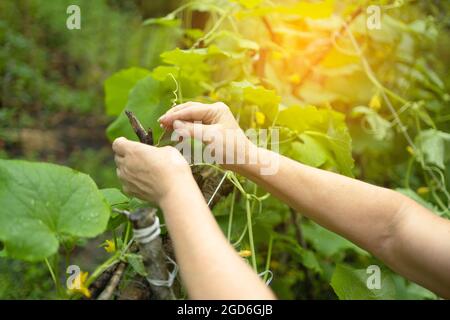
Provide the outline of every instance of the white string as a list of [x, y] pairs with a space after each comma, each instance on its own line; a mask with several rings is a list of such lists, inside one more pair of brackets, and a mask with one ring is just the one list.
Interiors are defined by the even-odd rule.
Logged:
[[179, 267], [178, 266], [176, 262], [168, 256], [166, 256], [167, 261], [168, 259], [168, 264], [174, 265], [173, 266], [173, 268], [171, 272], [170, 272], [167, 280], [156, 279], [152, 279], [148, 277], [146, 278], [148, 282], [152, 285], [157, 286], [171, 287], [177, 275]]
[[150, 242], [155, 239], [159, 236], [161, 232], [159, 219], [156, 215], [154, 223], [152, 225], [145, 228], [139, 229], [134, 229], [133, 227], [133, 232], [135, 240], [141, 244], [145, 244]]
[[217, 186], [213, 194], [208, 201], [207, 205], [209, 206], [217, 193], [227, 176], [227, 171], [223, 176], [221, 180]]
[[[159, 217], [156, 216], [153, 224], [145, 228], [139, 229], [134, 229], [133, 227], [133, 232], [134, 238], [137, 242], [142, 244], [146, 244], [150, 242], [159, 237], [161, 231], [161, 227]], [[173, 269], [169, 274], [168, 279], [164, 280], [158, 279], [152, 279], [148, 277], [146, 278], [148, 282], [152, 285], [156, 286], [160, 286], [171, 287], [178, 273], [179, 268], [176, 262], [168, 256], [166, 254], [166, 258], [169, 264], [173, 265]]]
[[269, 278], [266, 280], [265, 284], [268, 286], [271, 282], [273, 279], [273, 273], [270, 269], [266, 270], [258, 274], [258, 276], [262, 277], [267, 274], [269, 274]]

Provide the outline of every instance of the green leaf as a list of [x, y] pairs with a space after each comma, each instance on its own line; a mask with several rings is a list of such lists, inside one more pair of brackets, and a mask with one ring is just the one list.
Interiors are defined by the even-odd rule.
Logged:
[[307, 250], [300, 246], [298, 242], [294, 238], [285, 235], [277, 234], [276, 237], [277, 240], [281, 240], [284, 242], [280, 245], [284, 245], [285, 250], [289, 251], [293, 253], [293, 257], [299, 260], [299, 262], [309, 269], [317, 273], [322, 273], [323, 271], [313, 251]]
[[0, 160], [0, 214], [0, 240], [4, 242], [5, 249], [8, 255], [14, 258], [32, 261], [41, 260], [57, 252], [60, 239], [70, 237], [93, 237], [104, 231], [108, 221], [110, 210], [103, 196], [98, 190], [94, 182], [89, 176], [66, 167], [45, 163], [37, 163], [14, 160]]
[[[353, 175], [352, 170], [354, 163], [351, 151], [351, 138], [349, 134], [344, 115], [338, 112], [327, 109], [318, 109], [313, 106], [302, 106], [294, 105], [279, 112], [277, 119], [276, 124], [290, 129], [297, 133], [304, 133], [309, 137], [314, 139], [315, 146], [312, 145], [312, 140], [309, 140], [309, 147], [315, 147], [317, 152], [319, 143], [323, 154], [316, 159], [312, 159], [317, 161], [324, 157], [323, 149], [328, 152], [326, 169], [333, 169], [341, 173], [349, 176]], [[315, 155], [304, 155], [305, 160], [309, 160]], [[297, 147], [303, 148], [297, 145]]]
[[[130, 91], [128, 102], [125, 109], [133, 112], [145, 128], [151, 128], [153, 131], [154, 139], [156, 142], [162, 132], [157, 119], [170, 107], [173, 96], [172, 90], [166, 82], [162, 82], [155, 80], [153, 77], [149, 76], [140, 80], [139, 80], [134, 88]], [[107, 135], [110, 140], [113, 140], [118, 137], [123, 136], [137, 141], [138, 139], [131, 126], [126, 115], [123, 111], [114, 122], [110, 124], [107, 130]]]
[[104, 83], [106, 112], [108, 115], [112, 115], [116, 116], [120, 114], [124, 108], [127, 102], [129, 93], [130, 91], [136, 84], [140, 79], [144, 78], [150, 74], [150, 71], [140, 68], [133, 67], [116, 73], [107, 79], [106, 79]]
[[305, 239], [320, 253], [326, 257], [331, 257], [345, 250], [351, 249], [358, 253], [368, 255], [368, 253], [346, 239], [326, 229], [315, 223], [308, 223], [302, 224], [302, 228]]
[[106, 188], [100, 190], [103, 195], [109, 204], [111, 206], [112, 206], [129, 202], [129, 198], [126, 196], [119, 190], [115, 188]]
[[448, 151], [450, 148], [450, 134], [440, 131], [432, 129], [428, 129], [430, 130], [421, 131], [415, 139], [416, 144], [419, 151], [423, 154], [425, 163], [436, 166], [441, 169], [445, 170], [445, 164], [450, 158], [450, 152]]
[[167, 66], [162, 66], [155, 68], [154, 72], [158, 73], [161, 77], [162, 72], [158, 69], [162, 68], [166, 72], [177, 72], [174, 75], [181, 85], [183, 96], [184, 98], [188, 97], [192, 98], [202, 94], [205, 90], [205, 88], [210, 81], [211, 66], [205, 62], [209, 55], [207, 49], [183, 50], [176, 48], [176, 49], [164, 52], [160, 55], [163, 62], [171, 66], [173, 69], [167, 69]]
[[313, 271], [317, 273], [322, 273], [323, 271], [315, 255], [312, 251], [308, 250], [302, 250], [301, 254], [302, 258], [302, 262], [304, 266]]
[[[209, 42], [214, 42], [216, 46], [225, 52], [236, 53], [245, 50], [259, 51], [260, 47], [258, 43], [248, 39], [244, 38], [238, 34], [228, 31], [219, 31], [212, 35], [208, 41]], [[214, 48], [214, 45], [212, 45], [208, 48]]]
[[352, 169], [354, 165], [354, 163], [351, 152], [351, 139], [347, 131], [333, 131], [332, 127], [328, 130], [328, 134], [322, 133], [321, 132], [307, 131], [305, 133], [315, 138], [323, 143], [331, 153], [336, 164], [336, 166], [332, 165], [330, 169], [336, 169], [341, 173], [348, 176], [352, 177], [353, 175]]
[[415, 283], [411, 282], [400, 276], [392, 273], [392, 277], [396, 286], [396, 292], [397, 294], [396, 299], [401, 300], [435, 300], [439, 298], [432, 292], [426, 289]]
[[299, 137], [302, 141], [301, 142], [297, 141], [292, 142], [291, 145], [290, 151], [288, 155], [291, 158], [308, 165], [315, 167], [319, 167], [323, 165], [331, 155], [329, 153], [323, 145], [313, 137], [312, 137], [304, 133], [299, 135]]
[[137, 273], [142, 276], [147, 276], [147, 272], [143, 263], [143, 259], [141, 255], [129, 253], [130, 254], [126, 254], [125, 257], [128, 262], [131, 266], [136, 272]]
[[232, 82], [232, 90], [239, 93], [243, 98], [243, 102], [248, 105], [255, 105], [272, 121], [274, 120], [278, 111], [278, 107], [281, 100], [281, 98], [274, 90], [270, 90], [265, 88], [261, 86], [256, 86], [246, 80], [241, 82]]
[[331, 279], [331, 285], [340, 300], [388, 300], [395, 299], [396, 295], [395, 284], [391, 276], [382, 270], [381, 271], [381, 284], [380, 289], [369, 289], [367, 285], [367, 281], [371, 274], [367, 274], [366, 269], [354, 269], [347, 266], [338, 264]]
[[352, 115], [354, 117], [363, 116], [368, 125], [370, 130], [370, 134], [372, 134], [376, 140], [384, 141], [393, 137], [393, 133], [391, 123], [382, 117], [374, 110], [370, 108], [363, 106], [359, 106], [352, 109]]

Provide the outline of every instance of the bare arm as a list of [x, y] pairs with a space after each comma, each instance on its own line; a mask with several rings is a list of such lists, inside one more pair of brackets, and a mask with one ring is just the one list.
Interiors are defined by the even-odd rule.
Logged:
[[267, 150], [259, 149], [258, 153], [266, 160], [271, 157], [280, 161], [278, 174], [272, 175], [260, 175], [260, 165], [241, 165], [233, 167], [236, 171], [254, 181], [291, 206], [327, 228], [347, 238], [375, 255], [400, 274], [434, 291], [441, 296], [450, 298], [450, 221], [439, 217], [400, 193], [326, 171], [306, 166]]
[[182, 278], [191, 299], [273, 299], [274, 295], [258, 276], [249, 266], [235, 251], [227, 241], [211, 213], [190, 171], [188, 164], [178, 151], [171, 147], [157, 148], [120, 138], [114, 142], [113, 147], [116, 154], [115, 158], [118, 168], [117, 172], [124, 185], [124, 191], [145, 200], [157, 202], [164, 212], [165, 219], [174, 247]]
[[[257, 153], [257, 164], [226, 164], [227, 168], [235, 171], [249, 178], [291, 206], [327, 228], [344, 236], [374, 254], [397, 272], [445, 297], [450, 298], [450, 221], [437, 216], [408, 198], [394, 191], [369, 184], [333, 173], [303, 165], [273, 152], [256, 147], [247, 141], [243, 141], [247, 153]], [[186, 103], [171, 110], [160, 120], [163, 126], [187, 131], [192, 136], [201, 137], [199, 133], [212, 130], [237, 129], [235, 140], [244, 139], [228, 108], [222, 104], [207, 105], [196, 103]], [[278, 161], [279, 169], [275, 174], [261, 175], [261, 169]], [[192, 121], [203, 121], [203, 124], [193, 124]]]

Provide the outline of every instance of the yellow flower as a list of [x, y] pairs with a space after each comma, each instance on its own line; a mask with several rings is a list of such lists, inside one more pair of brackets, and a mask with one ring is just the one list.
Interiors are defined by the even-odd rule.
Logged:
[[369, 107], [374, 110], [377, 111], [381, 108], [381, 102], [379, 97], [376, 93], [371, 99], [369, 103]]
[[283, 53], [279, 51], [273, 51], [272, 54], [272, 58], [275, 60], [281, 60], [283, 57]]
[[213, 100], [218, 100], [219, 97], [218, 96], [216, 92], [215, 91], [211, 91], [209, 94], [209, 97]]
[[260, 125], [264, 124], [265, 120], [265, 115], [261, 112], [257, 111], [255, 114], [256, 123], [259, 125]]
[[296, 74], [293, 74], [288, 78], [289, 82], [295, 85], [297, 85], [301, 82], [300, 75], [298, 73], [294, 73]]
[[104, 244], [102, 245], [106, 252], [111, 253], [116, 251], [116, 247], [114, 241], [110, 240], [106, 240]]
[[250, 257], [252, 254], [250, 250], [242, 250], [239, 252], [239, 256], [240, 256], [244, 258]]
[[91, 293], [86, 285], [86, 281], [88, 276], [88, 272], [82, 272], [78, 273], [73, 282], [71, 288], [69, 288], [69, 294], [81, 293], [83, 295], [88, 298], [92, 297], [91, 296]]
[[422, 186], [424, 187], [420, 187], [417, 189], [417, 193], [423, 195], [423, 194], [427, 194], [429, 192], [429, 188], [427, 187]]
[[407, 152], [414, 156], [415, 153], [413, 148], [411, 146], [407, 146], [406, 148]]

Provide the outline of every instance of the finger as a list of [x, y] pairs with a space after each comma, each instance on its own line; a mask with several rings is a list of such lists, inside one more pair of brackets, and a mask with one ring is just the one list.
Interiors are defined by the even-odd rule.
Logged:
[[115, 139], [112, 145], [112, 148], [114, 152], [120, 156], [125, 156], [127, 149], [127, 143], [129, 142], [126, 138], [122, 137], [118, 137], [120, 138]]
[[121, 170], [118, 168], [116, 168], [116, 173], [117, 177], [121, 180], [123, 179], [123, 176]]
[[168, 121], [163, 121], [167, 118], [166, 115], [192, 106], [200, 104], [201, 103], [191, 102], [187, 102], [175, 106], [171, 108], [157, 120], [160, 122], [160, 126], [163, 128], [167, 129], [171, 129], [171, 125], [166, 122]]
[[166, 113], [173, 113], [173, 112], [181, 110], [187, 108], [187, 107], [196, 106], [201, 107], [199, 106], [203, 105], [202, 103], [189, 101], [190, 102], [183, 103], [175, 106], [169, 109]]
[[116, 166], [120, 167], [121, 166], [124, 164], [125, 158], [126, 157], [121, 156], [117, 154], [116, 154], [114, 158], [114, 160], [116, 164]]
[[204, 107], [200, 107], [196, 105], [192, 105], [181, 110], [172, 112], [167, 114], [160, 119], [160, 123], [165, 127], [169, 127], [173, 126], [173, 122], [176, 120], [188, 121], [191, 122], [196, 121], [200, 121], [206, 124], [211, 124], [215, 110], [209, 106]]
[[127, 185], [123, 185], [122, 188], [123, 192], [128, 195], [132, 195], [132, 192], [131, 192], [129, 187]]
[[206, 125], [199, 123], [186, 122], [178, 120], [175, 120], [173, 124], [174, 130], [184, 137], [187, 136], [205, 142], [209, 142], [212, 131], [210, 130], [214, 129], [214, 125]]

